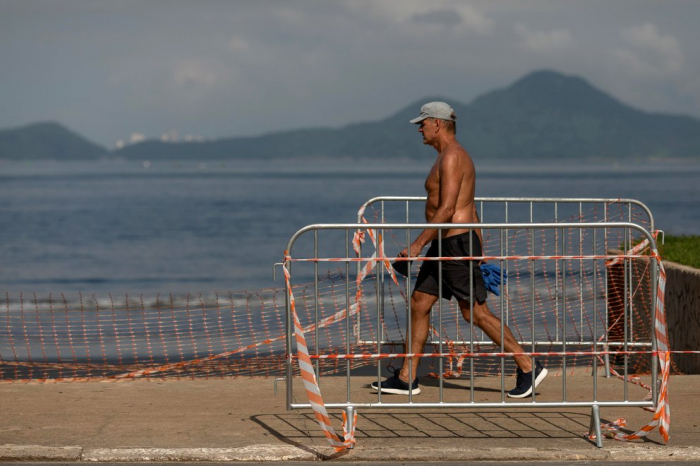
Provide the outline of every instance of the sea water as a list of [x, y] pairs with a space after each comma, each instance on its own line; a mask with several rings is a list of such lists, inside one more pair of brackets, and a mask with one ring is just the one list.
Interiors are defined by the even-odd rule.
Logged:
[[[7, 163], [0, 164], [0, 290], [12, 293], [154, 294], [223, 292], [283, 287], [280, 273], [275, 283], [272, 278], [273, 264], [282, 261], [289, 238], [303, 226], [318, 223], [355, 223], [358, 208], [369, 198], [383, 195], [422, 196], [424, 180], [434, 159], [393, 163], [345, 161], [283, 162], [274, 161], [177, 163], [169, 162]], [[700, 234], [700, 162], [600, 164], [511, 162], [499, 165], [477, 160], [477, 196], [633, 198], [645, 203], [652, 211], [657, 227], [669, 234]]]

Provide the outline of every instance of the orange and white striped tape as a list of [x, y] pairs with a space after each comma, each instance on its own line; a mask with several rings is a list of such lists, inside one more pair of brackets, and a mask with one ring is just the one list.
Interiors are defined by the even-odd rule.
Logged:
[[[317, 421], [330, 445], [338, 451], [351, 448], [356, 444], [355, 429], [357, 422], [357, 413], [354, 411], [354, 418], [350, 424], [351, 428], [348, 430], [348, 422], [347, 415], [343, 411], [343, 426], [344, 436], [343, 441], [338, 437], [330, 422], [317, 381], [304, 335], [304, 330], [301, 326], [297, 313], [291, 285], [291, 277], [286, 265], [292, 258], [286, 255], [283, 267], [287, 287], [291, 313], [294, 321], [294, 332], [298, 355], [298, 362], [308, 399], [312, 407]], [[335, 321], [347, 318], [359, 312], [361, 304], [362, 294], [361, 284], [364, 279], [373, 269], [378, 261], [369, 260], [356, 279], [356, 292], [355, 303], [351, 305], [350, 312], [340, 311]], [[371, 258], [377, 258], [385, 264], [390, 272], [394, 281], [398, 286], [398, 281], [394, 275], [390, 262], [385, 258], [382, 234], [376, 234], [372, 229], [367, 231], [376, 249]], [[353, 248], [359, 257], [361, 250], [361, 244], [364, 240], [364, 232], [358, 229], [353, 238]]]
[[332, 426], [326, 410], [311, 360], [303, 331], [296, 311], [295, 300], [292, 292], [290, 274], [287, 268], [284, 264], [283, 269], [287, 286], [291, 313], [294, 323], [294, 333], [298, 355], [298, 362], [305, 389], [316, 419], [330, 445], [339, 451], [352, 448], [356, 442], [354, 435], [356, 422], [356, 417], [353, 421], [351, 430], [347, 429], [348, 421], [345, 415], [343, 425], [344, 437], [342, 441], [335, 432]]
[[[670, 427], [670, 407], [668, 397], [668, 385], [670, 370], [670, 355], [666, 324], [664, 299], [665, 295], [666, 273], [657, 249], [652, 249], [652, 255], [659, 265], [659, 272], [655, 313], [654, 329], [657, 346], [657, 354], [661, 371], [661, 383], [659, 391], [656, 410], [651, 421], [632, 434], [626, 434], [619, 431], [618, 427], [624, 426], [624, 419], [618, 420], [623, 422], [607, 424], [602, 426], [610, 430], [610, 436], [616, 440], [625, 441], [637, 440], [646, 436], [658, 427], [664, 442], [668, 442]], [[632, 254], [637, 254], [649, 246], [649, 241], [645, 240], [628, 252]]]
[[[386, 269], [389, 273], [392, 280], [398, 287], [399, 283], [390, 261], [386, 257], [384, 249], [384, 243], [382, 234], [371, 229], [368, 229], [367, 231], [373, 243], [376, 252], [372, 256], [372, 258], [379, 257], [379, 260], [385, 264]], [[364, 242], [364, 232], [360, 232], [355, 235], [353, 239], [353, 246], [359, 260], [362, 260], [361, 255], [361, 243]], [[364, 216], [361, 216], [363, 223], [368, 223]]]

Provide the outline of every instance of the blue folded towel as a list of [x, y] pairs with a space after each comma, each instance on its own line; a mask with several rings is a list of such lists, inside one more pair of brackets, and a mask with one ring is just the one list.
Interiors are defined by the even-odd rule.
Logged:
[[[499, 287], [501, 284], [501, 268], [495, 265], [487, 263], [480, 266], [486, 289], [495, 295], [500, 297], [500, 291]], [[507, 282], [507, 274], [504, 270], [503, 274], [503, 278], [504, 286]]]

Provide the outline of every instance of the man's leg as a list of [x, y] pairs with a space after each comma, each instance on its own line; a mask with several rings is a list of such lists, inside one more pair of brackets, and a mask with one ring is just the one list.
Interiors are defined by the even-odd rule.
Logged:
[[[501, 343], [501, 320], [492, 313], [485, 302], [481, 304], [475, 302], [474, 307], [472, 324], [483, 330], [486, 334], [494, 343], [500, 347]], [[522, 353], [524, 350], [514, 337], [508, 326], [503, 324], [503, 347], [505, 352], [512, 353]], [[528, 372], [532, 371], [532, 362], [529, 356], [520, 355], [513, 357], [518, 367], [524, 372]], [[463, 300], [459, 300], [459, 306], [465, 320], [470, 321], [470, 310], [469, 301]]]
[[[422, 353], [429, 334], [430, 314], [432, 307], [439, 297], [416, 290], [414, 291], [411, 297], [411, 346], [409, 349], [409, 341], [406, 342], [406, 353]], [[409, 383], [413, 381], [409, 379], [409, 367], [411, 367], [411, 376], [415, 380], [420, 358], [406, 358], [399, 376], [402, 381]]]
[[[424, 292], [414, 290], [411, 299], [411, 331], [410, 336], [411, 342], [410, 349], [407, 341], [406, 346], [405, 353], [420, 353], [422, 352], [429, 333], [430, 311], [438, 296], [431, 295]], [[419, 362], [419, 358], [405, 358], [401, 371], [381, 382], [372, 382], [370, 385], [372, 389], [385, 393], [394, 394], [407, 395], [411, 394], [416, 395], [422, 393], [417, 383], [416, 376], [417, 369]], [[409, 382], [409, 368], [411, 368], [411, 375], [413, 380]]]

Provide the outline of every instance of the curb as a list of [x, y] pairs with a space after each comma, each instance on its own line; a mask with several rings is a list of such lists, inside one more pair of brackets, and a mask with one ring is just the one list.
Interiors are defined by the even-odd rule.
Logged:
[[82, 447], [75, 446], [63, 447], [54, 447], [30, 445], [13, 445], [0, 445], [0, 461], [80, 461], [83, 450]]
[[126, 462], [157, 461], [161, 462], [172, 461], [192, 462], [197, 461], [220, 462], [243, 461], [312, 461], [320, 459], [318, 455], [289, 445], [277, 445], [259, 444], [237, 448], [176, 448], [172, 449], [156, 448], [91, 449], [84, 450], [81, 460], [88, 462]]
[[[334, 453], [332, 449], [326, 447], [322, 453], [288, 445], [268, 444], [257, 444], [238, 448], [96, 448], [84, 449], [78, 446], [56, 447], [29, 445], [0, 445], [0, 462], [20, 461], [111, 462], [210, 462], [315, 461], [332, 458], [336, 461], [379, 462], [386, 457], [386, 449], [359, 447], [345, 453]], [[569, 450], [526, 448], [486, 448], [482, 449], [462, 448], [437, 449], [429, 447], [416, 447], [392, 452], [392, 461], [590, 461], [657, 461], [700, 462], [700, 447], [684, 447], [648, 446], [637, 444], [631, 444], [614, 448]]]

